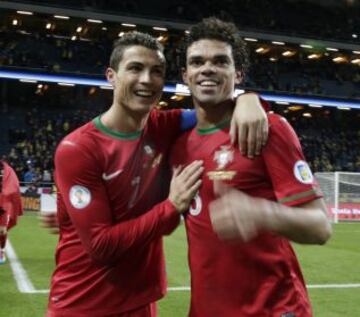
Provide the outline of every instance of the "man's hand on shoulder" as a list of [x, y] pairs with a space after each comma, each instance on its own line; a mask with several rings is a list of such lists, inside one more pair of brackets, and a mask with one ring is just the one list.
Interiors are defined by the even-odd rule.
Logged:
[[230, 133], [231, 141], [233, 144], [237, 143], [242, 154], [250, 158], [254, 158], [255, 155], [260, 155], [261, 149], [267, 142], [269, 126], [267, 116], [260, 99], [258, 95], [254, 93], [246, 93], [237, 97], [236, 102], [236, 107], [235, 107], [231, 123]]

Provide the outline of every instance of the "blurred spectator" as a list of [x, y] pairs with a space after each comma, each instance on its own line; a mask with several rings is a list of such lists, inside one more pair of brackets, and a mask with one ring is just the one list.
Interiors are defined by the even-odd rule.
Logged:
[[35, 176], [34, 169], [30, 166], [29, 166], [27, 171], [24, 173], [23, 180], [26, 183], [31, 183], [35, 180]]
[[27, 190], [26, 188], [25, 195], [28, 197], [37, 197], [39, 196], [38, 192], [38, 188], [36, 184], [34, 183], [30, 183], [32, 184], [28, 185]]
[[45, 169], [43, 172], [42, 179], [43, 182], [50, 182], [52, 181], [52, 177], [50, 172], [49, 171]]

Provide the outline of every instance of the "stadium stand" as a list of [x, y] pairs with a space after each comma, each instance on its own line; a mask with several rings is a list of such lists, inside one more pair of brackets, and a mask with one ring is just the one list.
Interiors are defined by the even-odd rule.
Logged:
[[[66, 9], [85, 10], [90, 14], [117, 12], [131, 19], [150, 16], [161, 25], [168, 23], [169, 30], [155, 32], [149, 25], [137, 26], [140, 30], [152, 33], [165, 45], [165, 54], [169, 64], [166, 78], [168, 83], [179, 83], [182, 60], [182, 45], [184, 30], [176, 29], [174, 22], [179, 21], [191, 22], [213, 14], [228, 20], [232, 20], [240, 26], [241, 30], [252, 31], [270, 36], [285, 35], [302, 41], [302, 37], [333, 41], [340, 48], [332, 51], [327, 48], [314, 45], [310, 48], [304, 48], [298, 44], [290, 43], [276, 44], [268, 38], [248, 40], [252, 66], [241, 89], [298, 96], [334, 97], [338, 100], [358, 100], [360, 84], [360, 50], [353, 50], [358, 47], [359, 4], [339, 1], [333, 5], [325, 5], [312, 1], [268, 1], [262, 0], [242, 1], [240, 6], [236, 1], [226, 0], [221, 6], [227, 10], [219, 10], [217, 1], [176, 0], [168, 1], [166, 5], [157, 0], [151, 2], [98, 0], [72, 2], [57, 0], [38, 1], [15, 1], [11, 2]], [[52, 158], [56, 145], [64, 135], [101, 112], [108, 104], [107, 93], [97, 88], [74, 87], [65, 89], [52, 84], [25, 84], [1, 79], [2, 111], [5, 115], [0, 118], [1, 127], [0, 154], [14, 166], [20, 179], [24, 181], [25, 173], [31, 181], [50, 181], [53, 169]], [[0, 66], [1, 70], [38, 72], [44, 74], [59, 74], [84, 75], [94, 78], [103, 78], [112, 42], [127, 29], [114, 22], [108, 22], [105, 26], [91, 25], [78, 17], [73, 17], [68, 21], [53, 21], [43, 13], [32, 16], [18, 15], [5, 6], [0, 6]], [[288, 118], [300, 136], [305, 153], [315, 171], [357, 171], [360, 166], [360, 130], [358, 126], [359, 114], [356, 110], [344, 111], [328, 108], [314, 109], [273, 104], [273, 109]], [[171, 104], [177, 106], [189, 106], [187, 98]], [[170, 104], [171, 94], [164, 94], [164, 104]], [[301, 23], [305, 15], [307, 23]]]
[[[260, 89], [296, 93], [308, 95], [321, 95], [352, 98], [357, 98], [360, 85], [360, 76], [357, 65], [349, 63], [336, 64], [328, 58], [314, 61], [308, 59], [306, 53], [300, 51], [294, 56], [290, 58], [282, 57], [275, 47], [269, 54], [260, 55], [253, 50], [260, 49], [251, 47], [252, 57], [252, 68], [243, 86], [247, 89]], [[2, 52], [0, 56], [0, 65], [9, 69], [25, 69], [57, 73], [66, 73], [87, 74], [101, 76], [104, 72], [107, 65], [107, 60], [112, 44], [112, 40], [76, 41], [69, 39], [57, 38], [48, 34], [35, 33], [29, 34], [23, 34], [12, 30], [2, 31], [3, 35], [0, 45]], [[165, 44], [166, 54], [169, 65], [167, 76], [168, 81], [178, 81], [181, 77], [181, 37], [173, 35]]]
[[[328, 38], [359, 43], [359, 39], [351, 34], [357, 34], [360, 21], [360, 5], [355, 1], [310, 1], [302, 0], [294, 1], [275, 0], [271, 1], [263, 0], [251, 0], [241, 1], [240, 6], [237, 1], [227, 0], [222, 2], [219, 9], [219, 2], [215, 0], [202, 1], [198, 0], [173, 0], [165, 2], [158, 0], [154, 0], [150, 2], [138, 0], [117, 1], [113, 0], [87, 0], [72, 2], [61, 0], [19, 1], [13, 2], [23, 2], [101, 12], [116, 12], [124, 15], [154, 17], [161, 19], [188, 21], [192, 22], [197, 21], [204, 17], [215, 15], [223, 19], [237, 23], [240, 28], [260, 30], [264, 30], [291, 35], [304, 36], [318, 38]], [[306, 23], [303, 22], [306, 16]]]

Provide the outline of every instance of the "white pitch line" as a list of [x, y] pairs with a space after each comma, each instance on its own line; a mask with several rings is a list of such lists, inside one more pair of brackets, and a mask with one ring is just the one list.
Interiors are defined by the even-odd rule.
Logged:
[[183, 287], [170, 287], [166, 290], [171, 291], [189, 291], [191, 290], [189, 286], [185, 286]]
[[[49, 289], [43, 289], [39, 290], [35, 289], [25, 270], [22, 265], [17, 256], [16, 253], [9, 240], [8, 240], [5, 250], [17, 285], [18, 289], [21, 293], [28, 293], [32, 294], [43, 293], [49, 293]], [[320, 289], [353, 288], [360, 288], [360, 283], [351, 283], [347, 284], [313, 284], [307, 285], [307, 289]], [[191, 290], [189, 286], [183, 286], [179, 287], [169, 287], [167, 291], [189, 291]]]
[[14, 249], [11, 244], [9, 240], [7, 240], [6, 249], [5, 249], [11, 269], [17, 285], [18, 289], [21, 293], [33, 293], [36, 291], [26, 272], [18, 258]]
[[[309, 289], [321, 289], [328, 288], [328, 289], [335, 288], [360, 288], [360, 284], [311, 284], [306, 286]], [[184, 286], [186, 287], [170, 287], [169, 286], [168, 291], [190, 291], [190, 287], [188, 287]]]
[[[360, 284], [314, 284], [312, 285], [307, 285], [308, 290], [309, 289], [326, 289], [353, 288], [360, 288]], [[189, 291], [191, 290], [189, 286], [184, 286], [182, 287], [170, 287], [169, 286], [168, 291], [174, 292], [172, 291]], [[42, 290], [37, 290], [35, 289], [31, 291], [22, 292], [25, 293], [37, 294], [42, 293], [49, 293], [49, 290], [44, 289]]]
[[36, 290], [36, 288], [34, 291], [30, 292], [27, 293], [36, 294], [47, 294], [49, 293], [49, 289]]
[[360, 284], [316, 284], [312, 285], [307, 285], [307, 288], [310, 289], [316, 289], [333, 288], [360, 288]]

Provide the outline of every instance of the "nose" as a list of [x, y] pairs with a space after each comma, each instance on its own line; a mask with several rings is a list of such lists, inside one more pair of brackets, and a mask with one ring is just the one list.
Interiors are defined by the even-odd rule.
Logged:
[[140, 78], [140, 82], [143, 83], [151, 83], [151, 78], [150, 71], [144, 70], [145, 71], [141, 72]]
[[206, 61], [203, 65], [201, 71], [204, 74], [209, 75], [207, 74], [212, 74], [216, 73], [216, 66], [210, 61]]

